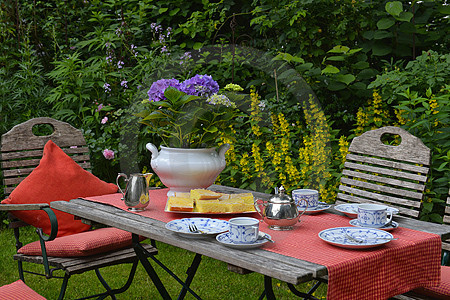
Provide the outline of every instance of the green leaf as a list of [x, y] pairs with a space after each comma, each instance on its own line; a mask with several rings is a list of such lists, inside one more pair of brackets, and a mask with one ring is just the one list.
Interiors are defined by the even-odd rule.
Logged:
[[169, 9], [167, 8], [160, 8], [158, 11], [159, 14], [161, 14], [167, 11]]
[[346, 74], [344, 75], [338, 75], [336, 76], [336, 80], [337, 80], [346, 84], [347, 85], [348, 85], [355, 80], [355, 76], [351, 74]]
[[347, 53], [350, 49], [349, 47], [340, 45], [336, 45], [338, 46], [333, 47], [333, 49], [329, 50], [328, 53], [343, 53], [343, 54]]
[[395, 1], [391, 2], [387, 2], [385, 6], [385, 10], [390, 14], [394, 16], [399, 16], [403, 9], [402, 3], [399, 1]]
[[369, 67], [369, 63], [364, 61], [360, 61], [356, 63], [351, 66], [355, 69], [365, 69]]
[[377, 22], [377, 25], [378, 29], [383, 30], [387, 29], [391, 27], [395, 24], [395, 21], [393, 19], [387, 18], [383, 18]]
[[378, 56], [383, 56], [389, 54], [391, 51], [391, 47], [388, 46], [384, 44], [380, 43], [377, 43], [373, 45], [372, 50], [373, 55]]
[[330, 56], [332, 57], [327, 57], [326, 60], [335, 61], [344, 61], [345, 59], [345, 57], [343, 56]]
[[412, 19], [413, 15], [411, 12], [401, 12], [399, 16], [395, 16], [396, 19], [400, 21], [408, 22]]
[[374, 35], [374, 39], [378, 40], [381, 39], [393, 37], [393, 33], [392, 32], [384, 31], [376, 31]]
[[321, 74], [335, 74], [340, 72], [340, 70], [336, 67], [331, 65], [327, 65], [327, 67], [326, 68], [322, 70]]
[[202, 46], [203, 44], [199, 42], [197, 42], [193, 45], [193, 49], [195, 50], [199, 50]]

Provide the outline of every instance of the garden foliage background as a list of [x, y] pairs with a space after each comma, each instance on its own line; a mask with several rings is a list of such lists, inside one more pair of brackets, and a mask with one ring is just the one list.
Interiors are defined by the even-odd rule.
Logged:
[[[0, 135], [17, 124], [34, 117], [48, 116], [65, 121], [82, 130], [90, 147], [94, 174], [112, 183], [118, 172], [150, 169], [150, 154], [143, 146], [149, 141], [159, 146], [158, 137], [149, 134], [134, 115], [142, 109], [142, 100], [148, 98], [146, 93], [152, 82], [163, 77], [183, 80], [195, 74], [210, 74], [222, 87], [231, 82], [241, 85], [250, 100], [239, 104], [244, 114], [233, 128], [235, 140], [221, 140], [233, 145], [227, 155], [227, 167], [218, 179], [218, 183], [268, 192], [282, 184], [288, 189], [307, 187], [319, 189], [324, 200], [333, 203], [348, 145], [355, 135], [387, 125], [399, 126], [419, 137], [432, 151], [432, 167], [421, 219], [441, 222], [443, 209], [449, 189], [450, 163], [449, 101], [450, 93], [450, 5], [445, 1], [276, 0], [233, 1], [131, 0], [88, 1], [68, 0], [43, 1], [5, 0], [0, 3]], [[156, 178], [153, 184], [160, 185]]]

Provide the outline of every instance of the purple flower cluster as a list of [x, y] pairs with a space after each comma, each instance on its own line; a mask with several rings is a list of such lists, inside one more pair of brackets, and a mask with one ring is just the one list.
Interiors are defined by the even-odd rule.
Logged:
[[161, 79], [153, 83], [151, 87], [148, 92], [149, 100], [153, 102], [162, 100], [166, 99], [164, 95], [165, 89], [170, 86], [174, 87], [183, 92], [189, 95], [192, 95], [205, 97], [209, 97], [219, 91], [219, 86], [217, 82], [209, 75], [200, 75], [198, 74], [193, 77], [186, 80], [181, 83], [176, 79]]

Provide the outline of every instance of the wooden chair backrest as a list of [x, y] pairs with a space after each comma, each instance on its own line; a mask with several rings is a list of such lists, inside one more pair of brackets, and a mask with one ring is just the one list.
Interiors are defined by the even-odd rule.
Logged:
[[[40, 160], [43, 154], [43, 149], [46, 143], [51, 140], [56, 144], [77, 163], [82, 167], [87, 170], [91, 169], [89, 151], [86, 142], [81, 130], [75, 128], [69, 124], [64, 122], [45, 117], [31, 119], [15, 126], [9, 131], [2, 135], [0, 147], [0, 155], [1, 169], [3, 174], [4, 192], [7, 197], [20, 182], [30, 174], [35, 167], [39, 165]], [[44, 136], [38, 136], [33, 133], [33, 127], [41, 124], [49, 124], [53, 130], [51, 134]]]
[[[389, 126], [369, 131], [354, 138], [349, 147], [349, 153], [346, 158], [337, 197], [337, 203], [347, 202], [366, 203], [382, 203], [399, 209], [401, 215], [415, 218], [419, 216], [424, 191], [430, 164], [430, 149], [418, 138], [398, 127]], [[400, 136], [401, 140], [397, 146], [387, 145], [382, 142], [382, 137], [387, 134]]]
[[450, 188], [449, 190], [449, 195], [447, 197], [446, 205], [445, 209], [444, 216], [443, 220], [444, 224], [450, 225]]

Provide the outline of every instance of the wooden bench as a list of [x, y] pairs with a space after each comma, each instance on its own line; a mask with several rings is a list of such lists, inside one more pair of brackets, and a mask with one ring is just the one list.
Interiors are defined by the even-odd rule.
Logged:
[[[43, 147], [50, 139], [84, 169], [89, 170], [91, 166], [89, 151], [81, 131], [67, 123], [44, 117], [32, 119], [16, 126], [2, 136], [1, 143], [1, 169], [3, 174], [4, 192], [7, 197], [20, 182], [30, 174], [39, 163], [43, 153]], [[63, 270], [64, 278], [61, 288], [59, 299], [63, 298], [69, 277], [74, 274], [80, 274], [93, 269], [107, 291], [102, 294], [109, 295], [114, 299], [114, 294], [125, 291], [130, 285], [133, 279], [138, 262], [139, 261], [132, 246], [127, 248], [85, 257], [51, 257], [46, 255], [40, 256], [15, 254], [14, 258], [18, 263], [20, 279], [24, 280], [24, 274], [23, 266], [24, 262], [44, 265], [44, 271], [42, 275], [48, 278], [59, 277], [54, 274], [54, 270]], [[118, 289], [111, 289], [101, 276], [99, 269], [105, 267], [125, 263], [132, 265], [129, 277], [124, 286]], [[12, 204], [8, 205], [0, 205], [0, 210], [45, 210], [50, 209], [48, 204]], [[23, 246], [20, 240], [20, 228], [28, 224], [11, 216], [10, 228], [14, 229], [17, 250]], [[52, 133], [44, 136], [38, 136], [33, 133], [34, 126], [47, 126]], [[157, 249], [149, 244], [144, 244], [145, 249], [153, 255], [157, 254]], [[52, 236], [43, 238], [47, 240], [55, 239], [56, 233]], [[52, 214], [48, 210], [46, 214]]]

